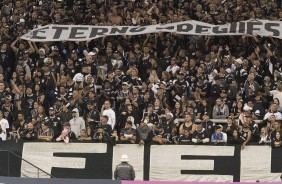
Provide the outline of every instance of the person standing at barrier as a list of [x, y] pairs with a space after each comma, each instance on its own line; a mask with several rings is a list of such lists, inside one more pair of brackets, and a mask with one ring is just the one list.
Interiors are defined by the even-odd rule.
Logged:
[[120, 160], [121, 162], [120, 164], [116, 166], [116, 168], [114, 172], [114, 178], [117, 180], [134, 180], [135, 178], [135, 172], [133, 166], [128, 163], [129, 161], [128, 155], [124, 154], [125, 155], [122, 155]]
[[271, 145], [274, 147], [281, 147], [282, 145], [282, 136], [281, 123], [279, 122], [275, 122], [273, 125], [274, 129], [271, 133]]
[[143, 145], [151, 143], [152, 140], [154, 135], [153, 136], [153, 132], [151, 128], [149, 128], [147, 124], [143, 121], [141, 121], [139, 126], [136, 131], [136, 142], [140, 144], [138, 145]]

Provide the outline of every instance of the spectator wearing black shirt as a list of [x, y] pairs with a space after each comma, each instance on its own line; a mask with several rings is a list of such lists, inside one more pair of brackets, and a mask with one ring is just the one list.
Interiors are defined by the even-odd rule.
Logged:
[[180, 136], [178, 140], [178, 144], [183, 145], [191, 143], [192, 137], [189, 133], [189, 130], [185, 129], [183, 135]]
[[114, 144], [115, 139], [114, 139], [106, 132], [105, 132], [104, 128], [100, 127], [98, 127], [96, 132], [93, 137], [93, 141], [99, 143], [109, 143]]
[[226, 116], [227, 122], [223, 127], [223, 133], [224, 131], [227, 135], [227, 139], [228, 137], [232, 137], [233, 135], [233, 131], [236, 130], [238, 131], [239, 129], [238, 125], [235, 123], [234, 124], [234, 120], [232, 116], [228, 116], [227, 118]]
[[94, 105], [94, 102], [92, 101], [88, 101], [87, 104], [87, 109], [84, 114], [84, 119], [86, 120], [85, 123], [86, 121], [86, 126], [91, 128], [92, 131], [96, 131], [97, 128], [99, 124], [100, 120], [100, 114], [99, 112]]
[[123, 143], [129, 143], [133, 144], [136, 143], [136, 130], [132, 128], [133, 123], [131, 121], [127, 121], [125, 124], [125, 126], [122, 130], [121, 128], [120, 137], [120, 142]]
[[109, 123], [108, 125], [108, 120], [109, 120], [108, 116], [104, 115], [103, 114], [100, 118], [100, 123], [99, 127], [103, 128], [107, 134], [108, 133], [110, 136], [112, 133], [112, 127]]
[[206, 112], [202, 117], [203, 120], [202, 123], [203, 128], [205, 129], [208, 135], [208, 137], [211, 137], [214, 132], [214, 129], [215, 123], [210, 120], [208, 115]]
[[37, 131], [34, 130], [34, 127], [32, 123], [28, 123], [27, 125], [27, 129], [26, 129], [20, 133], [19, 131], [18, 133], [18, 137], [19, 135], [20, 139], [27, 140], [33, 140], [37, 139], [38, 135]]
[[[1, 43], [0, 46], [1, 44], [0, 57], [0, 64], [2, 68], [4, 77], [6, 81], [9, 81], [11, 75], [12, 69], [12, 65], [13, 63], [9, 61], [12, 59], [12, 56], [7, 44], [8, 43]], [[6, 30], [8, 29], [6, 28], [5, 28]]]
[[165, 144], [169, 142], [170, 132], [165, 132], [164, 128], [162, 126], [156, 127], [154, 126], [155, 131], [154, 132], [154, 137], [152, 138], [153, 142], [160, 144]]
[[1, 109], [3, 112], [5, 120], [6, 118], [10, 123], [12, 122], [16, 119], [15, 116], [16, 118], [17, 110], [18, 110], [14, 104], [12, 102], [12, 96], [7, 94], [4, 99], [5, 99], [5, 101], [3, 105], [2, 103]]
[[131, 120], [134, 125], [135, 127], [135, 125], [138, 121], [138, 117], [136, 115], [137, 113], [133, 108], [131, 104], [127, 104], [129, 105], [126, 105], [125, 109], [123, 110], [122, 111], [120, 115], [119, 114], [119, 119], [117, 121], [118, 123], [116, 127], [119, 133], [121, 129], [125, 127], [125, 123], [127, 122], [128, 118], [132, 118], [132, 120]]
[[46, 122], [47, 120], [49, 124], [51, 129], [53, 129], [54, 133], [54, 138], [56, 138], [61, 134], [62, 128], [62, 123], [60, 117], [56, 116], [55, 109], [52, 107], [50, 107], [49, 110], [49, 115], [46, 119]]
[[236, 129], [235, 128], [232, 132], [232, 136], [229, 136], [227, 140], [227, 143], [230, 144], [239, 144], [239, 145], [243, 144], [244, 141], [240, 135], [239, 131]]
[[282, 135], [281, 124], [280, 122], [276, 122], [272, 125], [274, 125], [274, 129], [271, 133], [271, 145], [274, 147], [281, 147], [282, 145]]
[[142, 121], [146, 121], [144, 122], [150, 126], [155, 125], [153, 124], [157, 124], [159, 123], [159, 119], [158, 114], [154, 113], [153, 110], [154, 106], [151, 104], [149, 104], [147, 108], [147, 112], [144, 112], [143, 115]]
[[203, 144], [209, 142], [210, 140], [209, 136], [206, 130], [204, 129], [202, 124], [198, 124], [197, 127], [192, 136], [192, 142], [196, 144]]

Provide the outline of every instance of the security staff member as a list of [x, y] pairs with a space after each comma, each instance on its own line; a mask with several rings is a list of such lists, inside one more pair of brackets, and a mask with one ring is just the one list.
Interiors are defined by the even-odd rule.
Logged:
[[128, 165], [129, 160], [128, 156], [124, 154], [125, 155], [122, 155], [120, 160], [121, 162], [120, 164], [116, 166], [116, 168], [114, 172], [114, 178], [117, 180], [134, 180], [135, 178], [135, 172], [133, 168], [129, 163]]

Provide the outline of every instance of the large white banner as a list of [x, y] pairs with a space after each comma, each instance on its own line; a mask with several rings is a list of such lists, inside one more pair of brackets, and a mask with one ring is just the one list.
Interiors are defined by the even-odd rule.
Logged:
[[[115, 166], [120, 163], [120, 155], [127, 154], [130, 160], [129, 163], [134, 167], [136, 175], [136, 180], [187, 182], [232, 182], [236, 181], [245, 182], [279, 182], [282, 172], [281, 149], [276, 149], [269, 146], [253, 146], [249, 145], [243, 150], [238, 146], [192, 145], [152, 145], [149, 147], [145, 147], [138, 145], [126, 144], [128, 145], [116, 145], [113, 149], [105, 144], [101, 143], [72, 143], [68, 144], [60, 143], [24, 143], [22, 155], [26, 160], [48, 173], [58, 178], [112, 179]], [[44, 178], [50, 178], [50, 176], [40, 171], [23, 160], [21, 166], [21, 177]]]
[[282, 21], [256, 20], [251, 20], [239, 22], [229, 23], [222, 25], [214, 25], [197, 21], [191, 20], [187, 21], [167, 24], [160, 25], [136, 26], [102, 26], [80, 25], [47, 25], [33, 30], [26, 34], [21, 37], [21, 39], [34, 41], [35, 42], [58, 41], [85, 41], [94, 39], [105, 36], [126, 35], [136, 35], [152, 33], [164, 32], [168, 32], [180, 34], [191, 35], [213, 35], [217, 36], [224, 35], [244, 35], [242, 34], [253, 35], [270, 36], [282, 39]]
[[[213, 157], [222, 157], [227, 156], [231, 157], [234, 156], [234, 147], [228, 146], [224, 146], [220, 147], [212, 146], [188, 145], [182, 146], [184, 145], [168, 145], [164, 146], [152, 145], [151, 147], [150, 172], [150, 181], [182, 181], [209, 182], [233, 182], [233, 175], [215, 174], [192, 174], [194, 171], [205, 171], [210, 172], [215, 169], [215, 163], [214, 159], [210, 159]], [[204, 159], [203, 158], [187, 159], [182, 158], [183, 155], [190, 156], [198, 156], [196, 157], [210, 156], [210, 158]], [[192, 173], [190, 174], [182, 174], [181, 171], [182, 170], [192, 171]], [[221, 164], [226, 164], [225, 162]]]
[[[25, 143], [23, 149], [22, 158], [33, 164], [44, 171], [50, 174], [53, 167], [63, 168], [84, 169], [86, 164], [86, 159], [81, 157], [58, 157], [52, 155], [55, 153], [107, 153], [107, 145], [102, 143], [95, 143], [97, 144], [89, 143], [82, 143], [84, 144], [72, 143], [67, 144], [61, 143], [45, 143], [47, 144], [41, 142], [37, 143]], [[39, 170], [23, 160], [22, 159], [21, 172], [21, 177], [42, 178], [50, 178], [50, 176]]]
[[[271, 147], [263, 146], [246, 146], [246, 148], [242, 151], [241, 152], [241, 168], [240, 181], [249, 182], [253, 182], [254, 180], [262, 182], [278, 182], [282, 181], [280, 179], [281, 173], [272, 173], [271, 170], [271, 159], [272, 159], [271, 155], [272, 149]], [[282, 164], [281, 167], [279, 168], [282, 168]]]

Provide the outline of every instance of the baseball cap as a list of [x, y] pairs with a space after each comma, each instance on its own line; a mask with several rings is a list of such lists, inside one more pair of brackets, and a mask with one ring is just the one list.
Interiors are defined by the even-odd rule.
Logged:
[[264, 81], [270, 81], [271, 80], [269, 76], [265, 76], [264, 79]]
[[90, 52], [86, 55], [91, 56], [95, 55], [95, 53], [94, 52]]
[[5, 98], [5, 99], [12, 100], [12, 99], [11, 95], [7, 95]]
[[130, 85], [126, 82], [122, 82], [122, 85], [128, 85], [126, 86]]
[[241, 63], [243, 62], [241, 58], [238, 58], [234, 60], [239, 64], [243, 64]]
[[255, 115], [260, 116], [260, 110], [256, 110], [255, 113]]
[[231, 72], [232, 72], [230, 68], [227, 68], [226, 71], [229, 75]]

